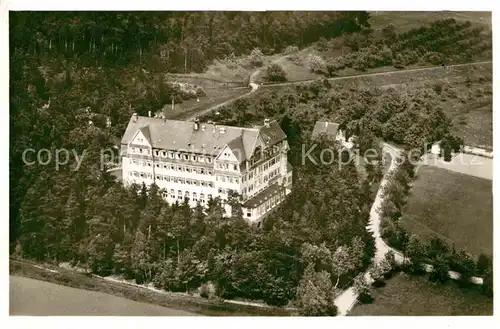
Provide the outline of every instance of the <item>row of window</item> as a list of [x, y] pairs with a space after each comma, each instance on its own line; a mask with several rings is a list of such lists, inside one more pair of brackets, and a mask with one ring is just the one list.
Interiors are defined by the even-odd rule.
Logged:
[[[213, 159], [211, 156], [207, 156], [184, 153], [179, 152], [169, 151], [154, 150], [154, 154], [156, 157], [160, 157], [174, 159], [190, 161], [199, 162], [203, 162], [212, 163]], [[150, 149], [145, 149], [132, 147], [132, 153], [143, 154], [150, 154]]]
[[165, 151], [155, 150], [154, 152], [156, 157], [160, 157], [174, 159], [189, 161], [199, 162], [203, 162], [212, 163], [213, 160], [211, 156], [198, 155], [186, 153], [177, 152], [169, 151]]
[[[166, 198], [170, 195], [170, 198], [175, 199], [175, 198], [183, 200], [184, 199], [191, 200], [198, 201], [198, 200], [202, 203], [206, 202], [205, 201], [205, 194], [200, 192], [199, 197], [196, 192], [189, 193], [191, 192], [187, 191], [183, 192], [182, 190], [178, 190], [176, 194], [174, 189], [170, 189], [169, 193], [166, 190], [163, 194], [163, 197]], [[208, 194], [206, 198], [211, 199], [212, 198], [212, 194]]]
[[[266, 213], [272, 208], [279, 204], [282, 201], [283, 197], [281, 194], [278, 194], [273, 196], [268, 200], [264, 203], [257, 207], [256, 211], [257, 217]], [[247, 217], [251, 217], [251, 212], [247, 212]]]
[[[166, 198], [170, 197], [172, 199], [186, 200], [189, 201], [191, 200], [196, 201], [200, 201], [200, 203], [204, 203], [209, 200], [212, 199], [212, 194], [207, 194], [207, 199], [205, 199], [205, 194], [203, 193], [192, 192], [179, 190], [178, 189], [177, 194], [174, 189], [170, 189], [170, 191], [169, 192], [165, 191], [163, 193], [163, 197]], [[221, 201], [222, 205], [225, 205], [227, 201], [226, 202], [226, 198], [223, 196], [219, 196]]]
[[236, 177], [224, 176], [218, 176], [220, 175], [216, 176], [216, 181], [232, 183], [239, 183], [240, 179]]
[[253, 190], [255, 185], [255, 187], [257, 187], [268, 182], [271, 179], [279, 174], [279, 168], [277, 168], [268, 174], [256, 180], [255, 183], [250, 185], [242, 190], [242, 194], [251, 193]]
[[[156, 180], [161, 181], [176, 183], [189, 185], [209, 187], [214, 187], [214, 182], [196, 180], [192, 179], [188, 179], [176, 177], [161, 175], [156, 175]], [[153, 177], [151, 173], [147, 173], [137, 172], [131, 171], [133, 172], [129, 172], [129, 176], [145, 178], [152, 179]]]
[[263, 164], [262, 164], [247, 174], [242, 177], [242, 181], [245, 182], [245, 181], [253, 179], [254, 175], [258, 175], [260, 173], [264, 172], [277, 163], [279, 163], [279, 157], [275, 157], [269, 161]]
[[[195, 167], [180, 165], [169, 163], [171, 164], [164, 164], [156, 163], [155, 166], [157, 168], [162, 168], [166, 170], [172, 170], [182, 172], [184, 172], [202, 174], [206, 174], [211, 175], [213, 174], [213, 170], [204, 168]], [[153, 162], [149, 161], [145, 161], [135, 160], [130, 159], [130, 164], [134, 163], [135, 165], [142, 166], [146, 166], [151, 167]]]
[[222, 170], [228, 170], [232, 169], [234, 171], [238, 171], [238, 166], [233, 164], [221, 163], [220, 163], [216, 165], [216, 168]]

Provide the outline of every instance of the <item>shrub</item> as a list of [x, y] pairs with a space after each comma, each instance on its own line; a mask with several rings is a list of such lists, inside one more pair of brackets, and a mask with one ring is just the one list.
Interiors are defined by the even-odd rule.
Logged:
[[371, 296], [370, 287], [363, 273], [360, 273], [354, 280], [353, 288], [358, 295], [358, 300], [363, 304], [372, 302], [373, 301], [373, 297]]
[[374, 264], [370, 270], [370, 274], [374, 282], [371, 284], [376, 287], [381, 287], [385, 285], [384, 279], [385, 269], [379, 264]]
[[460, 273], [460, 281], [465, 282], [463, 283], [468, 283], [471, 277], [475, 275], [476, 269], [476, 265], [474, 261], [463, 251], [457, 252], [453, 251], [447, 260], [449, 265], [450, 269], [459, 273]]
[[492, 265], [491, 259], [486, 255], [482, 253], [481, 253], [478, 258], [476, 265], [478, 275], [483, 275]]
[[437, 257], [433, 263], [432, 267], [433, 267], [431, 272], [428, 278], [432, 281], [438, 281], [442, 283], [446, 282], [449, 278], [449, 271], [450, 269], [447, 261], [444, 257], [444, 256], [439, 255], [441, 256]]
[[202, 97], [206, 95], [206, 94], [204, 90], [200, 85], [198, 88], [197, 86], [196, 92], [196, 96], [198, 97]]
[[387, 270], [389, 273], [397, 269], [398, 265], [396, 262], [395, 255], [395, 253], [391, 250], [389, 250], [385, 255], [383, 262], [385, 264], [382, 266], [386, 266]]
[[289, 55], [288, 54], [287, 59], [295, 64], [295, 65], [299, 66], [303, 65], [302, 64], [299, 54], [298, 56], [298, 53], [294, 53], [294, 54]]
[[199, 293], [202, 298], [209, 298], [213, 296], [213, 287], [208, 283], [204, 283], [200, 286], [199, 290]]
[[255, 67], [261, 67], [263, 64], [263, 56], [264, 56], [262, 52], [259, 48], [254, 48], [251, 53], [249, 57], [250, 57], [250, 63]]
[[433, 87], [435, 92], [437, 93], [435, 94], [441, 95], [443, 88], [443, 84], [441, 83], [435, 83]]
[[312, 54], [311, 53], [308, 57], [308, 65], [309, 69], [313, 72], [320, 72], [324, 70], [325, 66], [325, 62], [320, 56]]
[[298, 47], [294, 45], [291, 45], [289, 46], [284, 50], [283, 54], [286, 55], [290, 55], [295, 54], [300, 51]]
[[274, 82], [279, 82], [286, 81], [286, 74], [282, 67], [280, 65], [276, 64], [271, 64], [267, 69], [266, 79], [269, 81]]
[[396, 28], [394, 24], [392, 23], [390, 23], [390, 24], [382, 29], [382, 32], [384, 36], [384, 38], [391, 40], [393, 40], [396, 36]]
[[323, 37], [321, 37], [316, 44], [316, 48], [320, 51], [324, 51], [328, 50], [328, 44], [327, 40]]

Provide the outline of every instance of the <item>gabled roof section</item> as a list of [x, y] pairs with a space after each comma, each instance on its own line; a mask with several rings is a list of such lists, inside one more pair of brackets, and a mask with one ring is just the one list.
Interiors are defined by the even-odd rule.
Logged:
[[230, 141], [227, 145], [238, 159], [240, 163], [246, 160], [246, 153], [244, 147], [243, 141], [241, 136]]
[[268, 145], [273, 145], [287, 138], [286, 134], [283, 131], [279, 125], [276, 120], [274, 120], [270, 122], [268, 127], [264, 126], [260, 126], [260, 134], [267, 148]]
[[200, 122], [196, 131], [194, 122], [187, 121], [169, 120], [161, 118], [139, 116], [133, 115], [130, 120], [121, 141], [121, 145], [127, 145], [134, 137], [138, 130], [146, 137], [153, 148], [161, 149], [190, 151], [198, 153], [216, 155], [227, 145], [232, 149], [236, 149], [241, 150], [242, 160], [246, 158], [248, 160], [252, 156], [259, 134], [263, 138], [267, 145], [272, 145], [287, 138], [276, 121], [271, 122], [269, 127], [246, 128], [218, 125]]
[[322, 134], [324, 134], [330, 137], [335, 137], [337, 134], [339, 126], [339, 124], [331, 122], [321, 121], [317, 121], [313, 129], [312, 135], [313, 139], [318, 137]]
[[139, 129], [139, 130], [144, 136], [151, 145], [152, 143], [151, 144], [151, 139], [150, 132], [148, 124], [147, 126], [145, 126]]

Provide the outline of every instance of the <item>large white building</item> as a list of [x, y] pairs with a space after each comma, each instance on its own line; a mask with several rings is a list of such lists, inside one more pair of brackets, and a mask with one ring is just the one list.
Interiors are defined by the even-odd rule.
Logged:
[[250, 221], [258, 223], [266, 214], [280, 203], [291, 190], [292, 182], [292, 168], [287, 160], [288, 144], [284, 133], [276, 121], [265, 120], [264, 125], [251, 128], [232, 127], [200, 122], [168, 120], [162, 118], [144, 117], [133, 114], [121, 142], [122, 167], [124, 184], [136, 183], [149, 185], [155, 183], [163, 192], [163, 196], [169, 203], [182, 202], [187, 199], [192, 207], [199, 203], [205, 206], [210, 198], [220, 197], [225, 206], [226, 212], [230, 213], [231, 209], [226, 203], [229, 191], [233, 190], [241, 195], [243, 207], [243, 217]]

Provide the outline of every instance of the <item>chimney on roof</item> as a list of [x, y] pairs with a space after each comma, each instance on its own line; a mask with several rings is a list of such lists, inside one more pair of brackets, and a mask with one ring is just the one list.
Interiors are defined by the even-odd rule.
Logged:
[[226, 128], [224, 127], [220, 127], [220, 134], [225, 134], [226, 130]]
[[148, 116], [151, 117], [151, 111], [148, 111]]
[[270, 119], [266, 118], [265, 120], [264, 118], [264, 125], [267, 129], [268, 128], [270, 127]]
[[135, 123], [138, 119], [138, 114], [134, 112], [132, 116], [133, 116], [133, 119]]
[[205, 131], [206, 127], [205, 125], [202, 125], [201, 129], [202, 127], [202, 131]]

